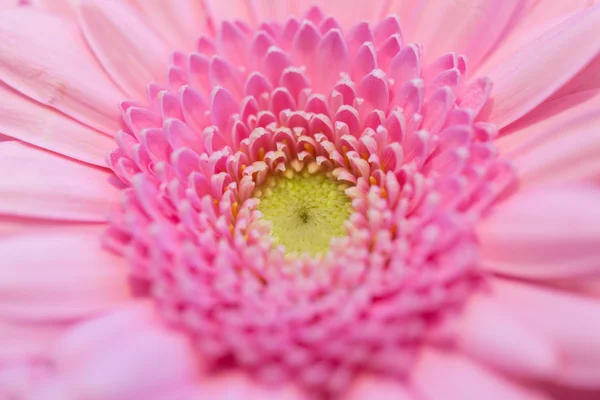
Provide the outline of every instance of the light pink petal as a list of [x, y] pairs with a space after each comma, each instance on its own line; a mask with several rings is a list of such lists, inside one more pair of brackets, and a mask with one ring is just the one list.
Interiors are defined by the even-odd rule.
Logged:
[[238, 399], [257, 400], [307, 400], [305, 394], [291, 384], [270, 387], [262, 385], [246, 373], [237, 371], [232, 372], [224, 372], [202, 377], [189, 398], [202, 399], [211, 399], [234, 400]]
[[425, 7], [427, 5], [425, 1], [421, 0], [389, 0], [388, 13], [393, 13], [398, 15], [402, 28], [403, 34], [408, 40], [410, 42], [418, 41], [414, 34], [417, 25]]
[[5, 9], [9, 9], [17, 7], [20, 5], [20, 0], [0, 0], [0, 10]]
[[258, 21], [283, 21], [290, 17], [292, 13], [293, 2], [284, 0], [285, 1], [259, 0], [249, 0], [253, 8]]
[[71, 227], [73, 223], [65, 223], [65, 221], [61, 221], [40, 219], [36, 219], [25, 217], [14, 217], [3, 215], [0, 219], [0, 238], [7, 236], [10, 236], [33, 230], [36, 231], [58, 229]]
[[424, 45], [426, 62], [432, 62], [440, 56], [449, 52], [454, 52], [466, 55], [471, 67], [475, 67], [486, 53], [494, 46], [509, 23], [515, 12], [521, 6], [522, 0], [507, 0], [503, 1], [487, 0], [461, 0], [444, 2], [426, 1], [425, 5], [411, 38]]
[[416, 400], [419, 398], [411, 394], [408, 387], [399, 380], [391, 378], [380, 377], [368, 375], [364, 375], [355, 379], [344, 399], [349, 400], [365, 400], [369, 399], [386, 400]]
[[206, 16], [202, 6], [201, 2], [194, 0], [178, 0], [174, 1], [154, 0], [137, 0], [135, 4], [142, 12], [147, 19], [148, 23], [159, 33], [161, 37], [168, 41], [173, 50], [178, 49], [191, 49], [198, 37], [207, 31], [205, 20]]
[[487, 74], [490, 69], [503, 62], [529, 43], [533, 41], [566, 19], [590, 6], [593, 3], [588, 0], [573, 0], [567, 1], [545, 0], [524, 0], [520, 9], [514, 15], [506, 33], [502, 36], [501, 40], [485, 60], [485, 61], [475, 72], [474, 76], [479, 76]]
[[[48, 366], [33, 359], [17, 362], [4, 364], [0, 366], [0, 398], [7, 399], [17, 399], [38, 400], [31, 397], [32, 388], [37, 385], [46, 378], [48, 370]], [[59, 400], [46, 397], [46, 400]], [[62, 398], [61, 400], [71, 400]]]
[[501, 279], [495, 279], [492, 287], [495, 299], [504, 306], [509, 308], [512, 314], [554, 343], [560, 351], [561, 357], [561, 368], [554, 378], [555, 382], [584, 388], [595, 389], [600, 389], [600, 303], [599, 299], [586, 298], [567, 292]]
[[0, 169], [4, 177], [0, 180], [0, 214], [17, 215], [43, 218], [82, 221], [104, 221], [108, 212], [117, 202], [119, 191], [110, 184], [112, 174], [100, 169], [82, 164], [17, 142], [2, 142], [0, 146]]
[[70, 19], [75, 21], [77, 17], [76, 12], [76, 0], [27, 0], [31, 6], [56, 14], [62, 17]]
[[88, 49], [76, 26], [72, 23], [53, 16], [41, 14], [24, 7], [17, 10], [6, 11], [0, 14], [0, 79], [9, 86], [42, 103], [58, 110], [80, 121], [104, 132], [111, 133], [117, 130], [119, 125], [119, 114], [117, 104], [123, 99], [123, 95], [105, 75]]
[[521, 187], [580, 182], [598, 182], [600, 178], [600, 136], [597, 129], [600, 125], [600, 92], [589, 91], [575, 94], [557, 99], [541, 106], [525, 119], [524, 124], [517, 123], [515, 128], [510, 130], [509, 135], [499, 141], [500, 149], [504, 150], [504, 157], [511, 161], [518, 173]]
[[501, 131], [501, 137], [494, 142], [503, 154], [509, 154], [520, 148], [531, 147], [537, 143], [539, 135], [552, 130], [556, 126], [568, 124], [572, 119], [576, 119], [579, 116], [584, 116], [592, 114], [600, 105], [600, 90], [592, 90], [584, 92], [572, 94], [559, 99], [548, 100], [529, 113], [525, 116]]
[[578, 74], [566, 84], [557, 92], [552, 97], [552, 99], [558, 98], [567, 95], [587, 90], [598, 89], [600, 88], [600, 55], [593, 60]]
[[252, 6], [251, 1], [247, 0], [230, 0], [226, 1], [220, 0], [205, 0], [204, 2], [208, 16], [211, 18], [213, 26], [218, 27], [220, 23], [225, 20], [229, 20], [229, 21], [238, 19], [247, 22], [256, 23], [256, 15], [255, 10]]
[[82, 124], [47, 106], [40, 104], [29, 99], [12, 89], [0, 83], [0, 132], [6, 135], [75, 159], [100, 166], [105, 166], [104, 156], [115, 147], [114, 140], [87, 126]]
[[72, 319], [111, 309], [130, 298], [127, 276], [128, 270], [125, 260], [109, 252], [101, 246], [101, 238], [106, 226], [82, 225], [64, 229], [25, 232], [0, 239], [0, 317], [26, 321], [45, 321], [52, 322]]
[[146, 84], [154, 82], [163, 83], [171, 49], [150, 29], [127, 3], [116, 1], [108, 3], [98, 0], [81, 0], [79, 8], [79, 14], [81, 27], [89, 44], [105, 69], [115, 82], [130, 96], [141, 99], [146, 97]]
[[[551, 95], [581, 70], [600, 52], [600, 42], [588, 39], [600, 35], [600, 4], [581, 12], [566, 20], [539, 38], [530, 43], [504, 62], [491, 70], [487, 75], [494, 84], [490, 107], [487, 111], [489, 121], [496, 123], [500, 127], [504, 127], [526, 114]], [[575, 47], [572, 43], [579, 43]]]
[[34, 323], [36, 322], [13, 321], [4, 319], [0, 319], [0, 345], [0, 364], [14, 362], [39, 357], [47, 354], [50, 347], [59, 336], [63, 334], [68, 328], [69, 324], [65, 323], [48, 322]]
[[317, 2], [313, 0], [297, 0], [295, 6], [298, 13], [303, 15], [309, 7], [318, 4], [326, 14], [333, 15], [343, 28], [347, 28], [361, 21], [365, 20], [371, 22], [379, 21], [387, 14], [389, 5], [389, 0], [357, 1], [351, 3], [345, 0], [324, 0]]
[[152, 304], [140, 303], [125, 307], [120, 311], [90, 321], [82, 324], [67, 334], [60, 340], [55, 349], [55, 360], [57, 368], [57, 379], [62, 379], [64, 392], [74, 399], [101, 400], [161, 399], [176, 398], [168, 395], [177, 392], [180, 388], [188, 386], [197, 379], [198, 366], [194, 350], [185, 335], [167, 328], [156, 315]]
[[489, 365], [513, 375], [534, 378], [547, 378], [553, 376], [559, 369], [560, 362], [557, 348], [542, 335], [532, 330], [526, 324], [512, 316], [509, 310], [498, 304], [489, 293], [483, 292], [471, 297], [466, 308], [462, 311], [458, 325], [459, 345], [470, 355]]
[[561, 187], [522, 191], [512, 198], [496, 207], [491, 215], [479, 224], [477, 231], [480, 239], [484, 268], [500, 273], [522, 278], [543, 279], [573, 278], [589, 275], [600, 276], [600, 209], [597, 205], [600, 201], [600, 189], [592, 187]]
[[414, 369], [412, 379], [415, 388], [426, 400], [549, 400], [549, 399], [505, 377], [493, 372], [463, 356], [456, 354], [433, 350], [424, 350], [418, 363]]

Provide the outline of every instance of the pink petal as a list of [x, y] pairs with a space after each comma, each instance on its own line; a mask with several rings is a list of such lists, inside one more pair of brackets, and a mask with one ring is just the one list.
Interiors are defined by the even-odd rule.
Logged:
[[102, 65], [114, 81], [130, 96], [140, 99], [145, 98], [147, 84], [153, 82], [161, 83], [164, 79], [165, 66], [169, 60], [170, 49], [165, 44], [153, 31], [146, 26], [132, 8], [124, 2], [110, 2], [110, 5], [102, 1], [96, 0], [84, 0], [79, 3], [79, 13], [81, 27], [90, 46]]
[[600, 209], [597, 205], [600, 200], [600, 190], [593, 187], [561, 187], [523, 191], [497, 207], [491, 215], [479, 224], [477, 231], [480, 239], [484, 267], [498, 273], [524, 278], [537, 279], [573, 278], [589, 275], [600, 276]]
[[506, 372], [520, 376], [538, 378], [547, 378], [555, 374], [560, 368], [558, 349], [542, 335], [532, 330], [521, 321], [514, 318], [509, 311], [498, 304], [489, 293], [481, 293], [470, 298], [466, 309], [462, 311], [459, 324], [460, 347], [465, 350], [468, 354], [477, 358], [488, 365], [494, 366]]
[[193, 0], [178, 0], [175, 2], [166, 2], [162, 0], [137, 0], [136, 5], [142, 12], [149, 23], [162, 38], [169, 41], [170, 46], [174, 49], [191, 49], [199, 35], [206, 31], [205, 22], [205, 14], [201, 2]]
[[463, 356], [456, 354], [433, 350], [424, 350], [418, 363], [413, 371], [413, 380], [415, 389], [421, 394], [420, 398], [430, 400], [550, 400], [504, 377], [492, 372]]
[[348, 62], [348, 49], [340, 31], [338, 30], [332, 30], [327, 33], [321, 41], [317, 49], [316, 62], [316, 68], [318, 72], [315, 86], [321, 90], [325, 91], [329, 90], [340, 78], [340, 72], [347, 70]]
[[476, 66], [485, 54], [494, 46], [509, 23], [515, 11], [521, 4], [521, 0], [498, 1], [490, 0], [460, 0], [440, 3], [434, 1], [426, 2], [420, 18], [413, 37], [425, 47], [426, 61], [431, 62], [445, 53], [452, 52], [466, 55], [471, 66]]
[[554, 343], [561, 355], [561, 369], [554, 378], [554, 382], [585, 388], [600, 389], [600, 302], [596, 299], [587, 298], [561, 291], [496, 278], [492, 287], [495, 299], [504, 306], [509, 308], [513, 315], [529, 325], [533, 329]]
[[268, 387], [261, 384], [244, 372], [224, 372], [202, 378], [188, 398], [205, 399], [223, 399], [271, 400], [301, 400], [306, 398], [300, 391], [290, 384], [279, 386]]
[[407, 387], [399, 380], [395, 380], [391, 378], [386, 378], [374, 376], [363, 375], [355, 379], [350, 388], [348, 393], [343, 397], [347, 400], [365, 400], [369, 399], [386, 400], [405, 400], [418, 399], [418, 397], [412, 395]]
[[70, 22], [21, 8], [3, 12], [0, 18], [0, 78], [4, 83], [31, 98], [65, 113], [75, 119], [107, 133], [111, 133], [117, 130], [119, 125], [119, 113], [116, 104], [123, 99], [123, 95], [103, 73], [82, 39], [77, 27]]
[[511, 160], [517, 171], [521, 186], [570, 183], [580, 181], [597, 182], [600, 177], [600, 137], [597, 133], [597, 128], [600, 124], [600, 91], [588, 91], [560, 98], [544, 104], [508, 130], [506, 137], [500, 139], [498, 143], [506, 158]]
[[[600, 52], [600, 42], [588, 40], [589, 37], [596, 37], [600, 32], [600, 5], [592, 7], [569, 18], [536, 40], [532, 42], [501, 64], [497, 66], [487, 74], [494, 84], [488, 120], [495, 123], [500, 127], [504, 127], [526, 114], [551, 95], [582, 69]], [[580, 44], [573, 47], [573, 43]]]
[[558, 98], [567, 95], [587, 90], [598, 89], [600, 88], [600, 55], [593, 59], [589, 64], [558, 91], [551, 98]]
[[67, 330], [69, 325], [66, 323], [46, 322], [36, 323], [35, 322], [13, 321], [0, 319], [0, 341], [2, 345], [0, 348], [0, 364], [39, 357], [48, 353], [48, 350], [57, 338]]
[[513, 15], [511, 23], [501, 40], [477, 70], [474, 76], [486, 75], [489, 70], [509, 58], [523, 47], [548, 31], [566, 19], [590, 6], [591, 2], [587, 0], [576, 0], [561, 2], [557, 2], [554, 0], [524, 0], [519, 10]]
[[293, 5], [288, 1], [277, 1], [275, 2], [271, 0], [252, 0], [251, 3], [258, 21], [283, 21], [290, 17]]
[[58, 377], [66, 383], [64, 390], [75, 399], [102, 400], [114, 400], [175, 398], [167, 396], [195, 381], [198, 368], [195, 353], [185, 335], [166, 328], [154, 313], [153, 305], [144, 303], [134, 304], [120, 311], [83, 323], [64, 336], [55, 348], [55, 357]]
[[[76, 4], [75, 0], [27, 0], [30, 5], [36, 8], [42, 9], [49, 12], [56, 14], [64, 18], [67, 18], [75, 21], [77, 17], [76, 12]], [[16, 2], [21, 0], [12, 0]]]
[[107, 212], [116, 204], [119, 192], [109, 181], [113, 175], [100, 169], [87, 166], [17, 142], [2, 142], [0, 146], [0, 169], [4, 175], [0, 182], [0, 213], [4, 214], [36, 217], [48, 219], [63, 219], [81, 221], [105, 221]]
[[389, 0], [359, 1], [351, 3], [345, 0], [322, 0], [316, 3], [314, 0], [296, 0], [296, 8], [299, 13], [304, 13], [309, 7], [313, 6], [317, 3], [322, 8], [325, 13], [334, 15], [337, 21], [345, 28], [364, 20], [369, 21], [375, 21], [384, 17], [387, 13], [389, 4]]
[[20, 5], [20, 0], [0, 0], [0, 10], [5, 9], [9, 9], [14, 8]]
[[110, 253], [102, 247], [101, 236], [105, 230], [104, 226], [83, 225], [65, 229], [32, 231], [0, 239], [0, 257], [3, 261], [0, 267], [0, 317], [20, 320], [56, 322], [62, 320], [69, 320], [110, 309], [129, 299], [128, 270], [124, 259]]
[[536, 134], [551, 130], [556, 125], [563, 125], [576, 116], [589, 114], [600, 106], [600, 91], [591, 90], [583, 93], [579, 93], [566, 96], [560, 99], [554, 99], [546, 101], [524, 117], [502, 130], [502, 136], [495, 143], [502, 153], [507, 154], [513, 152], [524, 144], [529, 142], [533, 143], [537, 142]]
[[250, 1], [244, 0], [231, 0], [227, 1], [219, 0], [205, 0], [204, 3], [208, 16], [212, 19], [212, 23], [216, 28], [222, 20], [234, 20], [239, 19], [247, 22], [249, 21], [256, 22], [256, 16]]
[[115, 147], [114, 140], [87, 126], [83, 125], [51, 108], [35, 102], [25, 97], [14, 90], [0, 83], [0, 132], [9, 136], [81, 161], [101, 166], [106, 166], [104, 159], [105, 155]]

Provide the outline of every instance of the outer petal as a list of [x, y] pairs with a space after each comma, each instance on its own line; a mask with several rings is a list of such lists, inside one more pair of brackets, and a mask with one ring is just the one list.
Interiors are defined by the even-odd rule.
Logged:
[[502, 135], [495, 143], [502, 153], [508, 154], [514, 151], [525, 143], [532, 142], [537, 142], [536, 134], [552, 130], [553, 126], [566, 124], [572, 119], [582, 115], [587, 115], [591, 113], [600, 106], [600, 90], [592, 90], [574, 94], [558, 99], [554, 99], [546, 101], [534, 110], [508, 127], [502, 130]]
[[266, 387], [257, 382], [243, 372], [234, 371], [230, 373], [226, 372], [215, 375], [204, 376], [192, 391], [184, 398], [197, 399], [215, 399], [232, 400], [236, 399], [259, 400], [308, 400], [308, 398], [291, 384], [282, 386]]
[[466, 55], [469, 60], [469, 65], [474, 68], [481, 59], [496, 43], [516, 12], [521, 6], [522, 0], [495, 1], [491, 0], [466, 0], [442, 2], [427, 0], [412, 34], [410, 38], [423, 44], [427, 61], [431, 62], [443, 54], [453, 52]]
[[600, 55], [589, 63], [587, 67], [584, 69], [572, 79], [556, 93], [551, 98], [557, 98], [574, 93], [600, 88]]
[[173, 49], [178, 49], [182, 47], [189, 50], [193, 45], [198, 36], [206, 31], [206, 16], [201, 3], [196, 0], [179, 0], [175, 1], [151, 0], [137, 0], [136, 5], [142, 12], [148, 21], [163, 38], [168, 41]]
[[114, 140], [87, 126], [65, 116], [50, 107], [42, 105], [27, 98], [10, 88], [0, 83], [0, 132], [12, 137], [75, 159], [100, 166], [105, 166], [104, 156], [115, 147]]
[[146, 84], [153, 82], [162, 82], [166, 73], [166, 66], [169, 61], [170, 50], [160, 38], [150, 29], [127, 3], [118, 1], [106, 2], [95, 0], [81, 0], [79, 8], [80, 24], [90, 46], [108, 73], [119, 86], [130, 96], [142, 99], [146, 97]]
[[20, 0], [0, 0], [0, 10], [5, 9], [5, 8], [8, 9], [13, 8], [19, 6]]
[[496, 302], [491, 294], [486, 291], [470, 297], [466, 309], [462, 311], [458, 325], [459, 344], [467, 353], [492, 366], [514, 375], [526, 377], [541, 378], [547, 378], [555, 375], [559, 370], [560, 363], [558, 349], [547, 338], [531, 329], [527, 324], [513, 317], [508, 309], [504, 308]]
[[572, 278], [590, 275], [600, 276], [600, 190], [592, 187], [558, 188], [523, 191], [494, 209], [494, 212], [479, 225], [478, 230], [481, 245], [484, 267], [498, 273], [524, 278], [547, 279]]
[[[545, 34], [525, 47], [501, 64], [497, 66], [486, 75], [495, 83], [490, 106], [487, 110], [488, 120], [502, 127], [506, 126], [526, 114], [550, 96], [587, 65], [600, 52], [600, 42], [588, 39], [600, 35], [600, 4], [579, 13], [561, 23]], [[575, 47], [572, 43], [579, 43]]]
[[600, 91], [587, 91], [560, 98], [544, 104], [507, 131], [506, 136], [498, 141], [499, 148], [515, 167], [522, 187], [529, 186], [552, 185], [577, 182], [597, 182], [600, 178], [600, 132]]
[[484, 64], [479, 67], [474, 75], [478, 76], [487, 74], [490, 69], [504, 61], [525, 46], [574, 14], [583, 10], [591, 5], [590, 0], [572, 0], [568, 1], [542, 0], [523, 0], [521, 9], [514, 16], [506, 32], [502, 35], [501, 40], [485, 60]]
[[373, 376], [368, 376], [367, 375], [356, 378], [349, 391], [344, 398], [347, 400], [363, 400], [367, 399], [388, 400], [406, 400], [419, 399], [419, 397], [414, 396], [406, 386], [406, 385], [398, 380]]
[[[388, 7], [389, 0], [358, 1], [354, 2], [349, 2], [345, 0], [323, 0], [317, 3], [325, 12], [334, 16], [345, 29], [361, 21], [365, 20], [371, 22], [375, 22], [384, 16]], [[309, 0], [300, 0], [296, 2], [297, 11], [303, 14], [308, 8], [317, 2]]]
[[492, 286], [496, 300], [505, 307], [509, 307], [512, 314], [526, 323], [533, 329], [543, 335], [557, 346], [561, 355], [561, 368], [559, 372], [554, 378], [554, 382], [561, 383], [571, 386], [579, 386], [583, 388], [600, 389], [600, 302], [596, 299], [584, 298], [577, 295], [546, 288], [496, 278]]
[[84, 165], [17, 142], [2, 142], [0, 146], [0, 169], [4, 177], [0, 180], [0, 214], [80, 221], [104, 221], [110, 208], [116, 205], [119, 192], [110, 184], [111, 174], [102, 170]]
[[119, 114], [117, 103], [123, 99], [123, 95], [103, 73], [82, 39], [77, 27], [68, 21], [48, 15], [40, 14], [24, 8], [0, 12], [0, 79], [9, 86], [42, 103], [63, 112], [77, 120], [108, 133], [116, 131], [119, 125]]
[[249, 0], [232, 0], [228, 1], [216, 0], [205, 0], [204, 4], [205, 4], [207, 13], [211, 19], [214, 27], [219, 25], [217, 24], [224, 20], [232, 20], [239, 19], [247, 22], [256, 23], [256, 17], [255, 12]]
[[0, 347], [0, 364], [13, 363], [21, 360], [25, 360], [35, 358], [45, 354], [56, 339], [68, 329], [68, 324], [64, 323], [46, 322], [38, 323], [18, 322], [6, 320], [0, 320]]
[[413, 379], [416, 389], [422, 394], [422, 398], [429, 400], [533, 400], [547, 399], [541, 395], [486, 369], [465, 357], [455, 354], [431, 350], [424, 350], [421, 359], [414, 370]]
[[274, 2], [270, 0], [250, 0], [252, 6], [258, 20], [261, 21], [283, 21], [290, 17], [294, 9], [294, 5], [292, 1], [280, 1]]
[[27, 0], [30, 5], [61, 16], [65, 18], [72, 19], [74, 22], [76, 19], [76, 0]]
[[125, 261], [102, 248], [100, 241], [104, 226], [74, 226], [69, 229], [46, 230], [25, 232], [13, 236], [0, 238], [0, 318], [10, 318], [17, 321], [44, 321], [52, 323], [63, 320], [69, 320], [109, 309], [129, 299], [128, 272]]
[[[118, 312], [83, 323], [61, 339], [55, 349], [56, 376], [53, 380], [62, 382], [60, 389], [64, 399], [115, 400], [148, 399], [176, 399], [175, 393], [195, 381], [198, 367], [192, 346], [184, 335], [166, 328], [157, 317], [151, 304], [141, 303], [132, 305]], [[43, 398], [43, 386], [38, 398]]]

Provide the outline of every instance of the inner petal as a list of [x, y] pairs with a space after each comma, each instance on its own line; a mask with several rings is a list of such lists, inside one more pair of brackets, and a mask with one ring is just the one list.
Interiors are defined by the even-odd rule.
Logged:
[[271, 234], [275, 243], [284, 246], [287, 254], [295, 254], [307, 253], [313, 256], [327, 251], [332, 238], [344, 236], [346, 232], [344, 225], [351, 213], [351, 202], [345, 191], [348, 186], [339, 182], [328, 172], [310, 173], [307, 169], [297, 172], [290, 168], [282, 174], [270, 177], [262, 188], [256, 190], [254, 195], [261, 200], [257, 208], [263, 214], [263, 218], [271, 224]]

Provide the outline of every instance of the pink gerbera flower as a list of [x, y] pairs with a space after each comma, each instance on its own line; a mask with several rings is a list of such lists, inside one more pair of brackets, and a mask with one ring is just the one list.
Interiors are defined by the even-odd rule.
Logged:
[[373, 0], [369, 1], [161, 0], [3, 0], [0, 4], [0, 171], [0, 399], [40, 400], [336, 399], [477, 400], [597, 398], [600, 394], [600, 112], [600, 6], [580, 0]]

